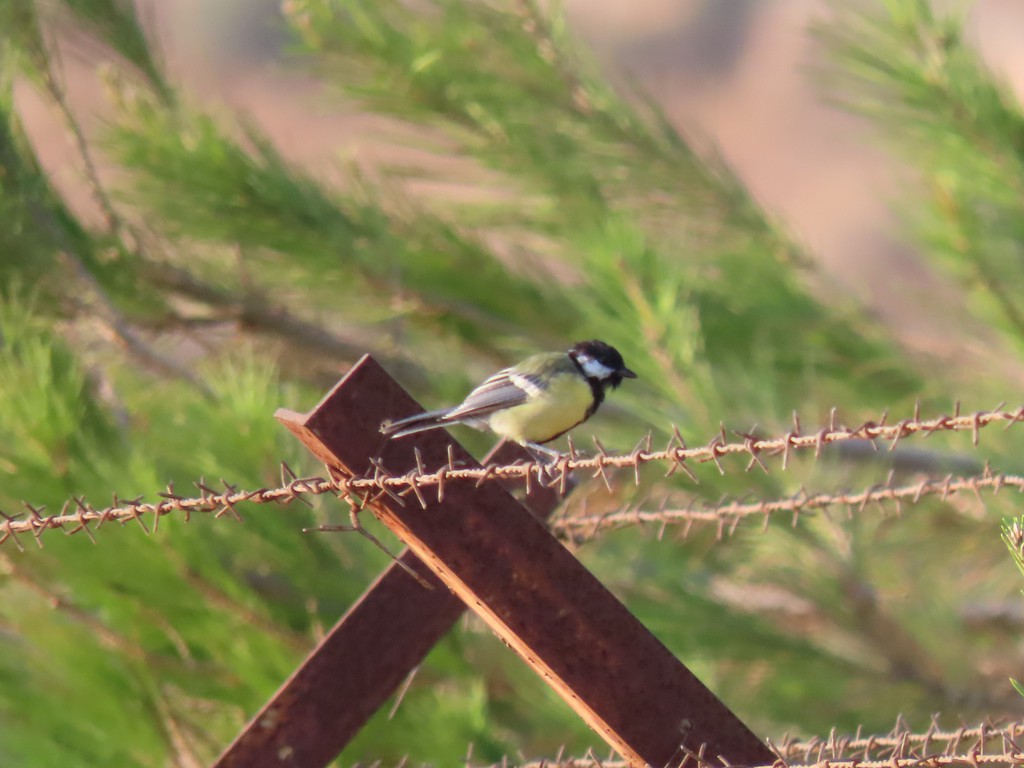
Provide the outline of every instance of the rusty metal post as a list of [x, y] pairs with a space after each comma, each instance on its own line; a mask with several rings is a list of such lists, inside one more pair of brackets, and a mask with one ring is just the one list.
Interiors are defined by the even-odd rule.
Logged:
[[[721, 759], [733, 765], [770, 764], [775, 757], [759, 739], [688, 670], [521, 505], [496, 484], [449, 483], [442, 504], [428, 498], [425, 510], [411, 497], [405, 505], [384, 494], [371, 509], [459, 597], [567, 701], [631, 766], [678, 764], [688, 753], [701, 753], [709, 760]], [[417, 412], [418, 405], [375, 361], [365, 356], [309, 415], [279, 414], [280, 418], [313, 453], [331, 468], [349, 475], [372, 474], [371, 459], [377, 457], [386, 469], [400, 475], [415, 466], [414, 447], [418, 447], [427, 466], [445, 465], [450, 447], [457, 463], [474, 467], [475, 461], [445, 433], [435, 431], [400, 440], [384, 440], [378, 432], [381, 421]]]
[[[319, 768], [331, 762], [467, 610], [465, 605], [408, 549], [399, 556], [403, 564], [413, 569], [435, 589], [427, 590], [396, 563], [387, 568], [366, 591], [255, 716], [215, 764], [215, 768], [280, 768], [286, 765]], [[556, 491], [535, 483], [524, 501], [534, 515], [545, 520], [557, 507], [561, 497]], [[484, 462], [502, 464], [532, 457], [515, 443], [503, 443], [490, 452]]]

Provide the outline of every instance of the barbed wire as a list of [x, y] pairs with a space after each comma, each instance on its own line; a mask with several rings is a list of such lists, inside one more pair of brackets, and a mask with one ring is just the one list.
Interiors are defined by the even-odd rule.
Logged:
[[83, 498], [77, 497], [65, 502], [61, 512], [53, 515], [44, 515], [45, 508], [26, 503], [27, 516], [16, 517], [0, 511], [4, 519], [0, 524], [0, 545], [11, 539], [20, 549], [24, 549], [17, 537], [21, 534], [31, 534], [41, 547], [41, 535], [49, 530], [61, 529], [68, 535], [83, 532], [94, 541], [91, 523], [97, 528], [110, 521], [125, 524], [134, 520], [149, 534], [150, 530], [143, 518], [152, 517], [155, 531], [161, 517], [175, 512], [184, 513], [185, 521], [189, 521], [192, 514], [210, 514], [217, 518], [230, 514], [240, 520], [236, 507], [243, 502], [286, 504], [296, 500], [305, 501], [304, 496], [341, 493], [344, 487], [343, 482], [319, 477], [299, 478], [286, 465], [282, 463], [282, 483], [280, 487], [242, 490], [221, 479], [224, 490], [214, 489], [201, 479], [194, 484], [201, 494], [197, 497], [186, 497], [176, 494], [172, 483], [159, 495], [164, 500], [157, 502], [144, 502], [141, 497], [121, 500], [115, 493], [112, 505], [96, 509]]
[[782, 468], [786, 469], [792, 452], [813, 449], [815, 458], [819, 458], [826, 445], [853, 440], [886, 441], [891, 452], [905, 436], [928, 436], [937, 432], [971, 432], [973, 445], [978, 446], [980, 429], [1001, 422], [1007, 428], [1024, 420], [1024, 406], [1012, 411], [1002, 411], [1002, 404], [991, 410], [961, 415], [958, 401], [952, 414], [929, 419], [921, 419], [919, 403], [915, 408], [913, 417], [888, 425], [888, 411], [878, 421], [868, 420], [854, 428], [838, 425], [836, 408], [830, 411], [829, 425], [809, 435], [803, 432], [799, 415], [793, 414], [794, 428], [784, 435], [762, 439], [751, 432], [731, 432], [738, 440], [730, 441], [725, 427], [705, 445], [688, 447], [675, 424], [670, 427], [671, 437], [665, 450], [653, 451], [651, 434], [628, 454], [609, 455], [599, 440], [593, 439], [598, 452], [594, 457], [581, 458], [570, 440], [570, 452], [552, 463], [530, 462], [472, 468], [456, 468], [450, 452], [448, 465], [432, 472], [426, 471], [417, 454], [417, 466], [404, 475], [393, 475], [376, 462], [373, 477], [351, 478], [346, 485], [352, 490], [367, 489], [390, 495], [413, 493], [423, 502], [421, 488], [436, 487], [438, 500], [442, 500], [445, 482], [456, 480], [476, 482], [522, 480], [529, 487], [534, 475], [564, 493], [570, 474], [589, 470], [611, 488], [607, 469], [632, 469], [637, 483], [641, 466], [650, 463], [668, 464], [667, 477], [683, 470], [694, 482], [699, 482], [687, 462], [714, 463], [721, 474], [726, 474], [720, 459], [732, 455], [750, 456], [745, 471], [758, 467], [767, 473], [768, 467], [761, 457], [782, 455]]
[[587, 514], [559, 517], [551, 522], [551, 530], [577, 540], [591, 540], [603, 531], [629, 526], [659, 525], [659, 538], [668, 525], [682, 526], [684, 538], [696, 524], [713, 524], [716, 528], [716, 538], [720, 539], [733, 534], [742, 521], [752, 518], [762, 518], [762, 528], [766, 528], [771, 518], [783, 514], [791, 515], [791, 523], [794, 527], [801, 517], [836, 506], [844, 506], [862, 513], [866, 507], [891, 502], [895, 507], [896, 514], [901, 514], [904, 503], [917, 504], [923, 497], [939, 495], [944, 502], [950, 496], [971, 490], [982, 503], [981, 492], [986, 491], [996, 494], [1005, 486], [1024, 493], [1024, 475], [993, 473], [987, 464], [982, 474], [956, 477], [950, 474], [940, 479], [923, 479], [918, 482], [897, 486], [893, 485], [894, 473], [890, 473], [886, 481], [863, 490], [810, 493], [802, 487], [796, 494], [782, 498], [745, 501], [725, 499], [716, 504], [695, 503], [683, 508], [648, 510], [636, 508], [596, 514]]
[[[750, 768], [942, 768], [963, 766], [967, 768], [976, 768], [981, 765], [1006, 766], [1018, 766], [1024, 763], [1024, 751], [1014, 750], [998, 754], [977, 754], [973, 752], [873, 760], [850, 759], [846, 760], [827, 759], [816, 762], [798, 763], [786, 761], [778, 761], [772, 765], [754, 766]], [[631, 764], [621, 759], [601, 759], [591, 756], [573, 758], [549, 759], [522, 762], [514, 761], [505, 761], [484, 767], [470, 765], [470, 768], [629, 768]], [[681, 766], [693, 765], [702, 768], [724, 768], [722, 763], [694, 759], [688, 762], [680, 761]]]
[[961, 753], [996, 758], [1016, 753], [1018, 763], [1024, 753], [1018, 743], [1024, 736], [1024, 721], [1016, 721], [1000, 724], [985, 722], [973, 727], [963, 727], [951, 730], [941, 728], [937, 717], [933, 717], [930, 727], [923, 731], [913, 732], [901, 715], [892, 730], [885, 734], [864, 735], [861, 727], [852, 736], [840, 735], [834, 731], [827, 737], [813, 737], [805, 740], [784, 738], [779, 745], [768, 743], [782, 761], [801, 760], [805, 763], [820, 763], [827, 760], [855, 761], [854, 753], [858, 753], [862, 760], [920, 759], [938, 752], [947, 757]]
[[[425, 488], [433, 488], [440, 502], [448, 481], [476, 483], [522, 481], [528, 492], [535, 481], [565, 492], [572, 473], [590, 472], [611, 487], [608, 469], [633, 469], [634, 481], [640, 483], [640, 466], [655, 463], [668, 464], [667, 477], [681, 470], [698, 482], [687, 462], [712, 463], [724, 474], [722, 456], [749, 455], [747, 471], [757, 466], [768, 473], [763, 457], [781, 455], [784, 470], [793, 451], [813, 450], [816, 459], [827, 445], [850, 440], [884, 440], [891, 451], [906, 436], [928, 436], [937, 432], [972, 432], [972, 444], [977, 445], [981, 429], [1000, 422], [1009, 427], [1024, 420], [1024, 406], [1011, 412], [997, 409], [961, 415], [958, 403], [953, 414], [923, 420], [917, 407], [913, 417], [890, 425], [885, 414], [880, 421], [866, 421], [854, 429], [836, 424], [836, 410], [832, 409], [829, 425], [811, 434], [803, 433], [799, 419], [794, 413], [794, 428], [784, 435], [762, 439], [750, 433], [733, 432], [740, 440], [729, 441], [725, 429], [704, 445], [689, 448], [674, 425], [668, 446], [662, 451], [652, 451], [650, 435], [630, 453], [613, 456], [595, 439], [598, 455], [583, 458], [570, 442], [570, 452], [551, 464], [538, 461], [470, 468], [458, 467], [450, 450], [448, 464], [436, 470], [427, 470], [417, 450], [415, 467], [403, 475], [392, 474], [373, 458], [373, 474], [349, 478], [298, 477], [283, 463], [281, 486], [244, 491], [221, 479], [222, 490], [213, 488], [201, 480], [194, 483], [200, 496], [188, 497], [176, 493], [170, 484], [159, 502], [144, 502], [141, 497], [122, 499], [115, 495], [112, 504], [98, 509], [79, 496], [68, 501], [58, 514], [44, 515], [45, 508], [25, 503], [27, 515], [16, 516], [0, 511], [0, 545], [11, 539], [22, 549], [18, 536], [30, 533], [41, 547], [41, 536], [48, 530], [62, 529], [68, 534], [83, 532], [92, 539], [92, 528], [114, 521], [124, 524], [135, 520], [149, 533], [144, 517], [151, 516], [155, 528], [163, 515], [183, 512], [187, 521], [193, 513], [238, 516], [236, 506], [243, 503], [289, 503], [309, 495], [336, 494], [360, 509], [385, 495], [403, 504], [410, 495], [426, 507]], [[944, 497], [968, 489], [978, 492], [1012, 486], [1024, 491], [1024, 477], [993, 473], [986, 469], [984, 475], [923, 482], [895, 489], [889, 483], [856, 493], [800, 495], [774, 501], [730, 502], [706, 509], [669, 510], [650, 513], [625, 512], [589, 518], [565, 518], [556, 525], [566, 532], [648, 521], [667, 524], [706, 521], [728, 527], [747, 517], [788, 512], [795, 514], [836, 504], [861, 505], [886, 501], [915, 502], [925, 495], [941, 493]]]
[[[1020, 745], [1024, 732], [1024, 720], [1000, 725], [989, 723], [952, 730], [942, 730], [935, 719], [926, 731], [912, 732], [901, 717], [893, 730], [885, 734], [863, 735], [860, 728], [853, 736], [840, 735], [833, 731], [827, 738], [815, 737], [805, 740], [786, 739], [780, 744], [767, 743], [778, 759], [772, 764], [752, 768], [910, 768], [917, 765], [926, 768], [943, 768], [950, 766], [1021, 765], [1024, 761], [1024, 750]], [[514, 761], [506, 759], [499, 763], [484, 766], [466, 761], [467, 766], [473, 768], [627, 768], [628, 763], [618, 758], [598, 759], [592, 751], [581, 757], [564, 757], [560, 754], [553, 759]], [[682, 765], [692, 765], [698, 768], [722, 768], [723, 763], [701, 751], [688, 754]]]

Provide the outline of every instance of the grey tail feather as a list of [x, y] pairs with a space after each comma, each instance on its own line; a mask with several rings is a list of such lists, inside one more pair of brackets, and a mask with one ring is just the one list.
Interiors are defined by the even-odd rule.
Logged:
[[436, 428], [450, 426], [451, 422], [445, 421], [444, 417], [453, 411], [453, 407], [439, 410], [424, 412], [394, 421], [386, 421], [379, 427], [382, 433], [393, 438], [401, 437]]

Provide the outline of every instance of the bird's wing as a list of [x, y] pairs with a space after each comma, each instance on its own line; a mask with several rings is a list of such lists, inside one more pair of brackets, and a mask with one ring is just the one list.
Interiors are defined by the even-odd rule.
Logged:
[[543, 389], [535, 377], [518, 373], [510, 368], [498, 372], [486, 380], [469, 394], [463, 402], [443, 417], [444, 421], [452, 422], [485, 418], [495, 412], [525, 403], [531, 395], [539, 394]]

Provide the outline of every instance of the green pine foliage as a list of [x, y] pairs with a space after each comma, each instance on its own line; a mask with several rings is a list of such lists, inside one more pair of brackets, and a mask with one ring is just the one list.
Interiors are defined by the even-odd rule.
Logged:
[[808, 374], [838, 388], [854, 360], [873, 369], [872, 382], [889, 402], [912, 392], [916, 383], [883, 346], [871, 343], [875, 330], [844, 308], [830, 311], [808, 296], [799, 268], [807, 258], [754, 203], [734, 177], [717, 160], [699, 158], [655, 112], [618, 95], [567, 46], [561, 26], [527, 2], [512, 10], [496, 3], [438, 2], [429, 14], [402, 14], [400, 2], [331, 3], [312, 0], [287, 4], [287, 15], [316, 61], [346, 95], [385, 115], [438, 127], [463, 152], [510, 179], [507, 184], [533, 202], [517, 223], [529, 232], [543, 231], [552, 237], [553, 258], [564, 260], [579, 281], [572, 293], [583, 329], [597, 327], [616, 339], [626, 357], [647, 380], [664, 386], [647, 417], [654, 425], [673, 417], [693, 423], [707, 407], [753, 397], [753, 380], [732, 375], [758, 357], [782, 393], [802, 390]]
[[971, 309], [1019, 345], [1024, 337], [1024, 308], [1019, 297], [1024, 280], [1022, 269], [1024, 148], [1024, 112], [1007, 86], [989, 70], [965, 33], [966, 14], [937, 9], [926, 0], [890, 0], [875, 5], [837, 7], [834, 19], [821, 30], [821, 37], [840, 66], [830, 70], [830, 97], [872, 118], [896, 151], [911, 158], [919, 177], [915, 194], [907, 198], [906, 212], [927, 252], [963, 284]]
[[[0, 510], [20, 514], [23, 500], [56, 512], [66, 501], [197, 493], [195, 481], [252, 488], [278, 484], [282, 460], [304, 475], [321, 471], [272, 417], [277, 406], [307, 409], [357, 356], [371, 351], [430, 408], [452, 401], [488, 372], [527, 353], [595, 335], [614, 343], [642, 378], [623, 387], [576, 438], [627, 450], [648, 433], [663, 445], [676, 423], [691, 444], [757, 422], [764, 433], [789, 429], [793, 410], [816, 427], [835, 404], [850, 423], [962, 399], [978, 408], [993, 385], [963, 391], [965, 377], [909, 355], [851, 299], [823, 289], [809, 253], [766, 212], [718, 158], [695, 151], [643, 96], [613, 87], [570, 36], [560, 15], [526, 3], [292, 0], [283, 11], [295, 43], [287, 64], [322, 85], [326, 108], [371, 111], [390, 127], [379, 137], [450, 161], [445, 177], [480, 192], [467, 200], [413, 192], [426, 168], [396, 163], [368, 173], [353, 163], [324, 171], [297, 166], [245, 116], [202, 107], [167, 74], [130, 2], [0, 3], [0, 433]], [[240, 505], [242, 519], [176, 516], [93, 531], [8, 542], [0, 552], [0, 764], [149, 766], [209, 764], [388, 560], [360, 537], [300, 532], [348, 514], [341, 501], [322, 498], [281, 509]], [[582, 546], [579, 555], [677, 655], [763, 736], [890, 726], [899, 710], [920, 723], [935, 710], [969, 719], [1012, 709], [1005, 659], [1020, 659], [1015, 636], [963, 620], [971, 604], [1015, 596], [1015, 577], [995, 534], [999, 520], [953, 500], [924, 502], [900, 517], [876, 512], [824, 515], [723, 537], [702, 529], [685, 539], [634, 528]], [[831, 55], [828, 96], [866, 111], [913, 164], [924, 184], [904, 201], [924, 254], [961, 277], [979, 315], [1021, 342], [1016, 308], [1020, 109], [963, 42], [961, 19], [937, 15], [924, 1], [892, 0], [856, 12], [839, 9], [819, 30]], [[379, 712], [340, 759], [453, 763], [472, 745], [475, 760], [583, 751], [600, 743], [564, 703], [472, 618], [432, 651], [393, 714]], [[570, 510], [687, 504], [750, 492], [763, 496], [876, 483], [885, 466], [854, 463], [833, 452], [817, 462], [796, 458], [787, 473], [698, 468], [702, 485], [647, 469], [636, 490], [624, 474], [610, 495], [598, 480], [573, 493]], [[17, 81], [48, 98], [76, 143], [100, 217], [81, 221], [56, 190], [27, 138], [12, 95]], [[86, 136], [66, 100], [49, 33], [64, 23], [94, 38], [109, 88], [102, 130]], [[1011, 470], [1019, 440], [1013, 431], [985, 439], [983, 458]], [[967, 450], [955, 436], [928, 446], [934, 456]], [[488, 436], [458, 433], [475, 451], [486, 448]], [[108, 177], [90, 172], [100, 157], [117, 171]]]
[[[1019, 571], [1024, 575], [1024, 515], [1020, 519], [1004, 520], [1002, 537]], [[1019, 694], [1024, 695], [1024, 685], [1017, 679], [1011, 679], [1012, 684]]]

